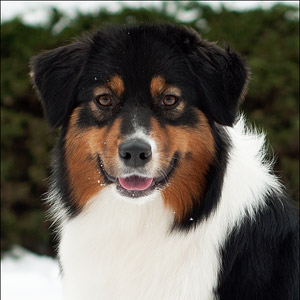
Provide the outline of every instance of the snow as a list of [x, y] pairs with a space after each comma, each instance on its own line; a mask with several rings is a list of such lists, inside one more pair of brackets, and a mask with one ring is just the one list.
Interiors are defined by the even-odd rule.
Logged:
[[54, 259], [50, 257], [37, 255], [19, 246], [15, 246], [12, 250], [4, 254], [1, 263], [1, 300], [62, 300], [61, 291], [62, 289], [60, 279], [58, 262]]

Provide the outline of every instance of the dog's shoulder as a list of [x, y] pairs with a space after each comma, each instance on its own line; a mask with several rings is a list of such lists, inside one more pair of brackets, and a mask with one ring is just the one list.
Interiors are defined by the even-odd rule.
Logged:
[[247, 218], [240, 224], [235, 227], [222, 249], [222, 264], [219, 281], [218, 292], [221, 299], [285, 299], [296, 299], [299, 292], [298, 279], [299, 259], [299, 221], [297, 210], [290, 199], [283, 192], [276, 192], [265, 196], [265, 204], [254, 216]]

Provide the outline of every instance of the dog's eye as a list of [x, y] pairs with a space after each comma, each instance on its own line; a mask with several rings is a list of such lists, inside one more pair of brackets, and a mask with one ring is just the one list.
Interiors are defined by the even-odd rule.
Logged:
[[163, 99], [162, 101], [162, 105], [167, 106], [172, 106], [177, 103], [178, 99], [176, 96], [170, 95], [166, 95]]
[[112, 98], [108, 95], [101, 95], [96, 97], [96, 101], [102, 106], [111, 106], [113, 101], [112, 102]]

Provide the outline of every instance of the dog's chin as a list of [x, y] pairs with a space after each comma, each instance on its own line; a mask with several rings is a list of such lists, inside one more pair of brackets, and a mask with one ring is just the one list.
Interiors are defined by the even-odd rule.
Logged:
[[159, 197], [160, 193], [160, 189], [159, 189], [154, 186], [148, 189], [143, 191], [131, 190], [127, 190], [123, 188], [120, 184], [116, 183], [111, 185], [111, 187], [115, 194], [116, 199], [132, 204], [139, 205], [143, 205]]

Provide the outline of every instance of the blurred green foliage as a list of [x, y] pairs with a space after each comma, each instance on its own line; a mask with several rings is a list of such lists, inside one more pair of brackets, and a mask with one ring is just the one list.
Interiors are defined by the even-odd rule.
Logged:
[[[297, 199], [299, 194], [299, 166], [298, 162], [299, 148], [298, 90], [299, 78], [299, 23], [298, 10], [293, 7], [278, 5], [269, 10], [258, 9], [249, 11], [229, 11], [223, 7], [219, 12], [210, 7], [196, 2], [164, 2], [161, 9], [132, 9], [125, 6], [118, 12], [112, 13], [102, 9], [92, 14], [78, 13], [77, 17], [70, 20], [60, 11], [53, 9], [49, 12], [50, 17], [46, 25], [26, 25], [18, 18], [1, 24], [1, 124], [2, 132], [1, 145], [2, 149], [1, 156], [1, 213], [2, 217], [1, 236], [1, 250], [7, 249], [13, 244], [17, 243], [37, 252], [45, 254], [53, 254], [53, 239], [48, 230], [49, 223], [44, 217], [46, 207], [41, 200], [41, 195], [47, 190], [47, 178], [49, 174], [49, 156], [58, 132], [50, 130], [43, 118], [40, 104], [30, 83], [28, 64], [30, 57], [46, 49], [50, 49], [68, 43], [71, 39], [85, 31], [91, 31], [108, 24], [128, 24], [146, 22], [164, 22], [179, 23], [191, 26], [201, 33], [203, 37], [211, 41], [217, 41], [221, 47], [225, 42], [246, 57], [252, 70], [252, 78], [246, 99], [242, 106], [251, 121], [268, 133], [268, 139], [277, 158], [276, 171], [286, 185], [290, 195]], [[179, 21], [189, 14], [195, 18], [191, 21], [185, 22]], [[172, 15], [168, 12], [172, 9]]]

